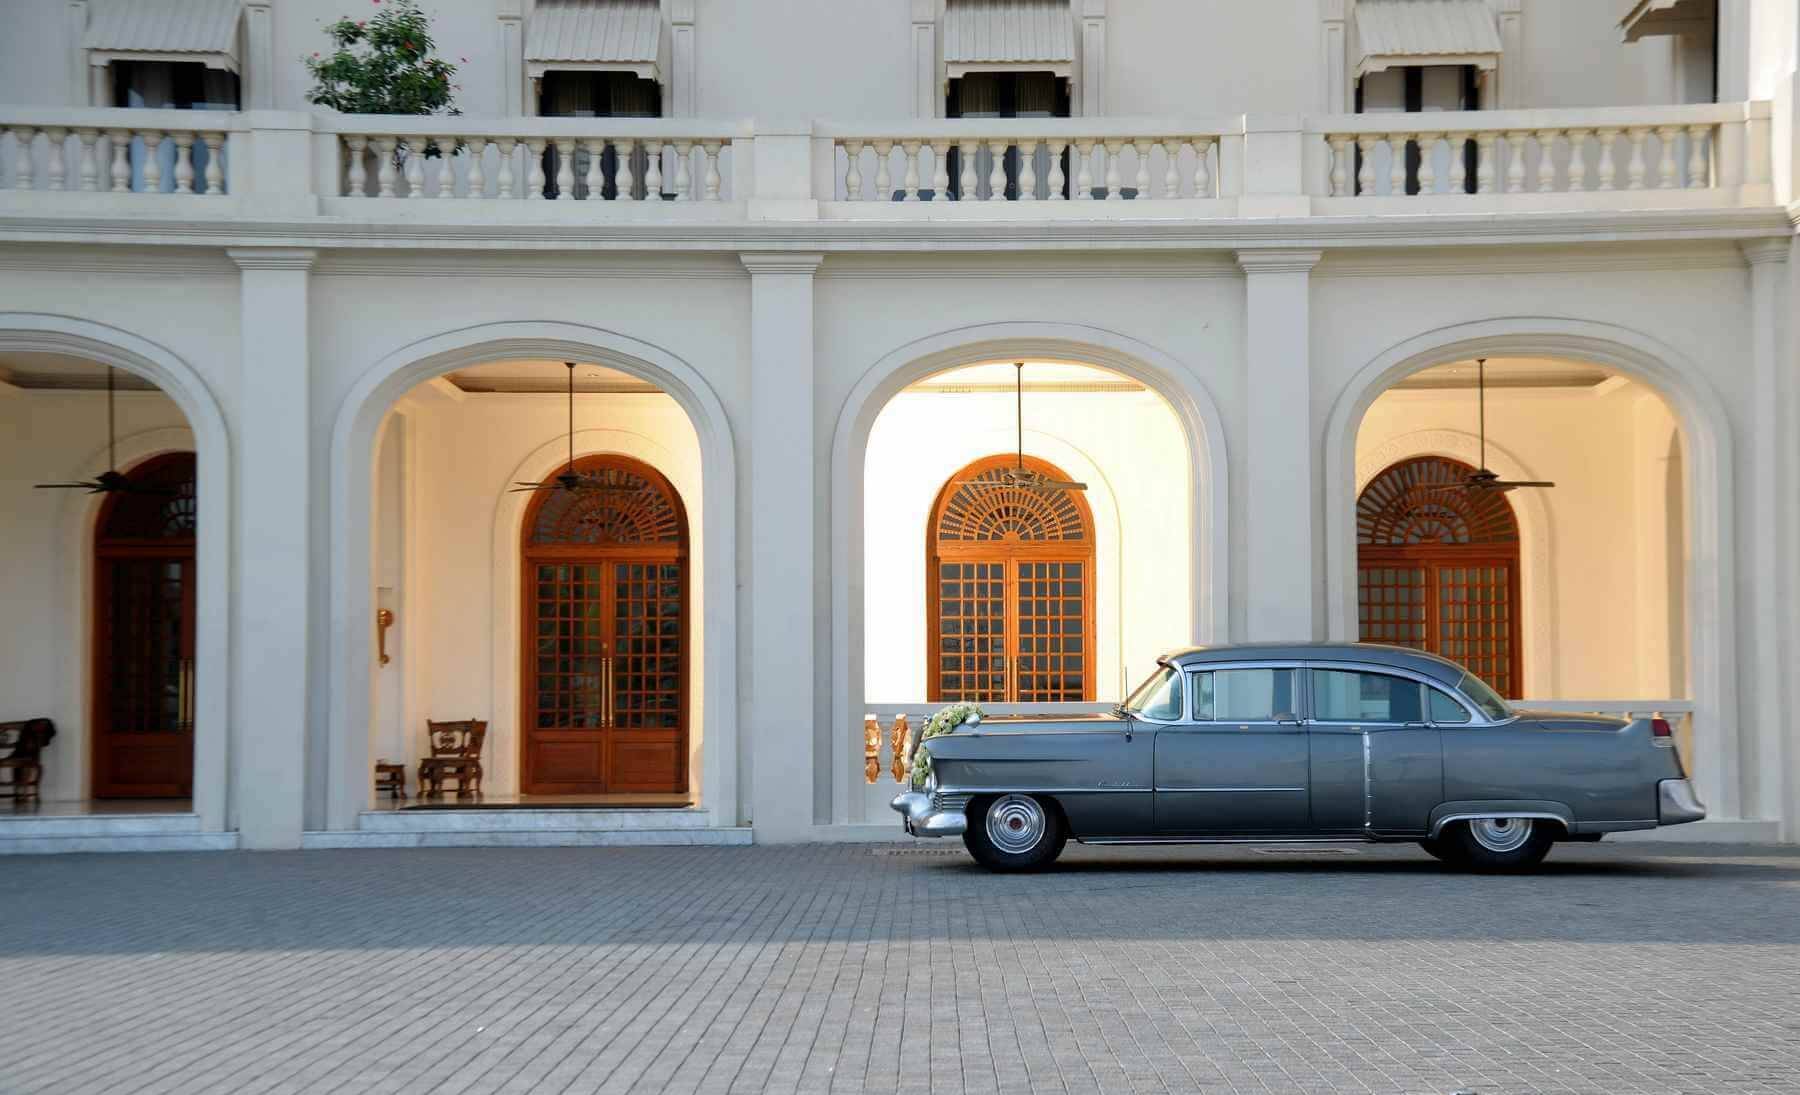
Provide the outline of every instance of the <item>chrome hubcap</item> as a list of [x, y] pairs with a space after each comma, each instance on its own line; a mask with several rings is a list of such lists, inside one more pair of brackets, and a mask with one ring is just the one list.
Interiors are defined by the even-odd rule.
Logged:
[[1491, 852], [1504, 853], [1515, 851], [1524, 845], [1530, 838], [1533, 826], [1532, 818], [1494, 818], [1473, 820], [1469, 823], [1471, 833], [1478, 845]]
[[1042, 805], [1026, 795], [1005, 795], [992, 804], [987, 812], [985, 826], [988, 839], [999, 851], [1015, 854], [1029, 851], [1041, 841], [1046, 831], [1046, 818]]

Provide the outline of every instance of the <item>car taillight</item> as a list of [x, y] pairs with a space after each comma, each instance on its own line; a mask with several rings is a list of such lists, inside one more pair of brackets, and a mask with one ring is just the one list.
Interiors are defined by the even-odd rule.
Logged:
[[1652, 738], [1655, 745], [1673, 745], [1673, 733], [1671, 725], [1665, 718], [1655, 717], [1650, 720]]

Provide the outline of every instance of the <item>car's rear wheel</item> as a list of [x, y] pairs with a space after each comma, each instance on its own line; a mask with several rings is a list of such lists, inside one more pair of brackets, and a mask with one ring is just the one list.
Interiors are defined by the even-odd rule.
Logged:
[[1028, 871], [1047, 866], [1058, 857], [1066, 844], [1067, 832], [1059, 810], [1045, 800], [1025, 794], [1008, 794], [1000, 796], [979, 798], [970, 803], [964, 841], [972, 856], [990, 870], [1007, 872]]
[[1542, 861], [1557, 837], [1559, 828], [1555, 823], [1542, 819], [1515, 817], [1473, 819], [1448, 825], [1440, 837], [1461, 862], [1474, 869], [1496, 871], [1524, 869], [1535, 866]]

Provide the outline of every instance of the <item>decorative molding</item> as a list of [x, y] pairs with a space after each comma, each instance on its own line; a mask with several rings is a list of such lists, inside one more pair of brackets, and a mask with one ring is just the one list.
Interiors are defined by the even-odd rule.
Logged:
[[456, 256], [454, 263], [445, 263], [443, 252], [401, 252], [367, 251], [325, 253], [314, 267], [314, 276], [349, 277], [513, 278], [603, 280], [727, 279], [740, 281], [744, 275], [743, 265], [728, 258], [701, 254], [669, 256], [647, 253], [631, 257], [623, 263], [616, 253], [605, 257], [527, 253], [472, 252]]
[[781, 252], [741, 252], [738, 257], [746, 269], [753, 275], [812, 275], [824, 260], [824, 255], [819, 253]]
[[1246, 275], [1277, 273], [1309, 273], [1321, 260], [1324, 252], [1317, 250], [1291, 250], [1272, 249], [1262, 250], [1238, 251], [1237, 262]]
[[174, 277], [200, 276], [227, 277], [235, 275], [236, 267], [217, 252], [184, 247], [159, 247], [153, 253], [154, 267], [146, 266], [150, 260], [144, 248], [107, 248], [75, 247], [29, 244], [17, 246], [0, 247], [0, 271], [56, 272], [129, 275], [142, 279], [151, 270], [158, 281]]
[[319, 253], [311, 249], [269, 248], [227, 249], [226, 255], [242, 270], [311, 270]]
[[1329, 251], [1314, 274], [1320, 278], [1511, 275], [1515, 274], [1716, 270], [1741, 270], [1745, 261], [1734, 243], [1697, 241], [1692, 243], [1630, 243], [1543, 247], [1524, 246], [1502, 250], [1469, 248], [1464, 251]]
[[1109, 254], [1037, 255], [1026, 257], [1003, 254], [944, 256], [929, 254], [833, 254], [831, 263], [818, 275], [823, 279], [938, 280], [948, 278], [1016, 281], [1034, 279], [1170, 279], [1241, 278], [1242, 270], [1225, 253], [1114, 253]]
[[1739, 246], [1745, 260], [1751, 266], [1786, 263], [1789, 257], [1791, 243], [1790, 239], [1761, 239], [1741, 242]]

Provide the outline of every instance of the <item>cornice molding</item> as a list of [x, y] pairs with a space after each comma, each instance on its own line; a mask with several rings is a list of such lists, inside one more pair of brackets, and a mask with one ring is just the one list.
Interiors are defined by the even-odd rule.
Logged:
[[1760, 239], [1740, 242], [1739, 248], [1748, 264], [1754, 266], [1788, 262], [1791, 241], [1787, 239]]
[[311, 270], [318, 256], [317, 250], [297, 248], [231, 248], [226, 251], [227, 256], [242, 270]]
[[1259, 249], [1237, 252], [1237, 262], [1246, 275], [1254, 275], [1276, 273], [1308, 273], [1320, 262], [1324, 252], [1318, 250]]
[[824, 261], [823, 253], [810, 253], [778, 251], [774, 252], [740, 252], [738, 256], [744, 267], [753, 275], [812, 275]]

